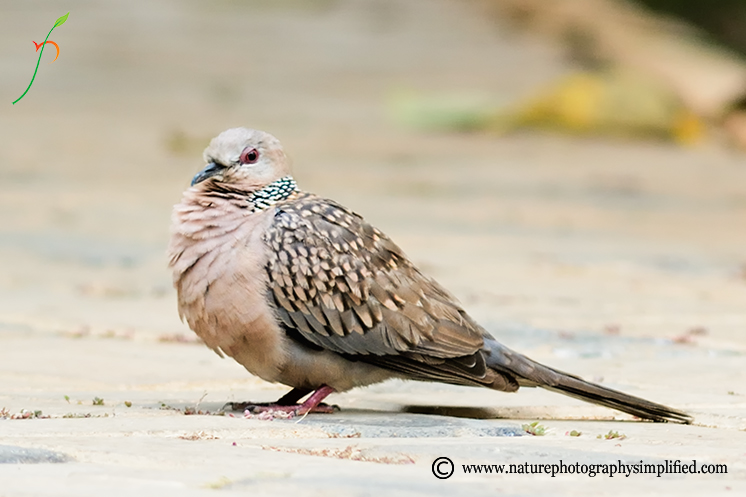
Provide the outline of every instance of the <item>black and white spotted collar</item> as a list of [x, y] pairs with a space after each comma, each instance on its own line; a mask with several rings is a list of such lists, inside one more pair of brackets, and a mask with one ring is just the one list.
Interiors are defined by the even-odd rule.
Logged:
[[248, 196], [248, 200], [254, 205], [254, 210], [263, 210], [268, 208], [280, 201], [284, 200], [294, 193], [300, 191], [295, 181], [292, 176], [286, 176], [273, 182], [258, 190], [253, 192]]

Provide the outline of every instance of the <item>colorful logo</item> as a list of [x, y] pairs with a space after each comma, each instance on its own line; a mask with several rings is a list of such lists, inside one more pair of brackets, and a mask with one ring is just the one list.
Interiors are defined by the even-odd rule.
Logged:
[[38, 45], [35, 41], [31, 41], [33, 42], [36, 48], [37, 52], [41, 46], [45, 44], [51, 44], [55, 47], [57, 52], [55, 58], [52, 62], [56, 61], [57, 57], [59, 56], [60, 50], [58, 45], [53, 41], [49, 40], [44, 42]]
[[52, 41], [48, 41], [49, 36], [50, 36], [53, 29], [65, 23], [69, 15], [69, 11], [68, 13], [61, 17], [57, 19], [54, 25], [43, 42], [39, 44], [33, 42], [36, 47], [36, 51], [39, 51], [39, 47], [41, 49], [35, 70], [32, 79], [27, 88], [21, 96], [12, 103], [15, 104], [24, 97], [29, 90], [35, 78], [44, 49], [46, 44], [52, 44], [56, 48], [57, 52], [55, 58], [52, 62], [56, 60], [59, 55], [60, 50], [58, 45]]

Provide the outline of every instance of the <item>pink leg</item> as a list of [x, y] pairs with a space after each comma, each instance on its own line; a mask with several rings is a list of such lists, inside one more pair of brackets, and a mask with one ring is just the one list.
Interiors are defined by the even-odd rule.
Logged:
[[[319, 404], [329, 395], [334, 392], [334, 389], [326, 385], [322, 385], [319, 389], [312, 393], [306, 401], [298, 407], [297, 414], [305, 414], [309, 412], [314, 412], [314, 410], [320, 407]], [[325, 412], [335, 412], [332, 406], [325, 406], [330, 410]]]

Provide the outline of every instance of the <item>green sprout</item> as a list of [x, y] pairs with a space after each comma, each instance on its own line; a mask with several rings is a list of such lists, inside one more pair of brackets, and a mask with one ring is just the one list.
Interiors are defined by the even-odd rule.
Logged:
[[534, 436], [544, 436], [546, 433], [546, 427], [540, 424], [539, 425], [539, 421], [535, 421], [534, 423], [526, 424], [522, 425], [522, 429], [527, 433]]
[[597, 438], [600, 439], [610, 440], [615, 439], [622, 440], [626, 438], [626, 435], [620, 433], [616, 431], [610, 430], [609, 432], [603, 435], [598, 435]]
[[69, 11], [68, 13], [61, 17], [57, 19], [54, 25], [43, 42], [34, 73], [32, 79], [27, 88], [21, 96], [13, 102], [13, 105], [23, 98], [29, 90], [35, 78], [44, 49], [46, 43], [54, 28], [60, 26], [65, 23], [69, 15]]

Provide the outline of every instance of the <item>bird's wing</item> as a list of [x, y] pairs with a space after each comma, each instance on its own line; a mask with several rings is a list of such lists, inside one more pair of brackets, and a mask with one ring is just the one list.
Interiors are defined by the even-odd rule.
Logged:
[[332, 201], [303, 193], [285, 202], [277, 203], [274, 221], [264, 236], [270, 252], [267, 270], [270, 292], [280, 318], [286, 328], [316, 346], [404, 373], [412, 378], [471, 384], [493, 383], [495, 379], [485, 366], [482, 351], [485, 333], [465, 312], [450, 294], [434, 281], [422, 275], [391, 240], [356, 214]]

